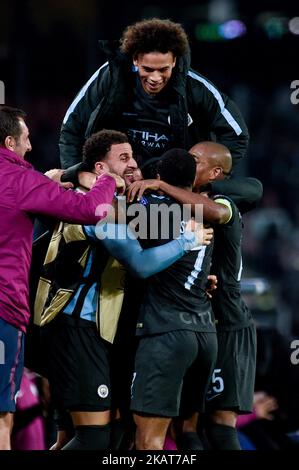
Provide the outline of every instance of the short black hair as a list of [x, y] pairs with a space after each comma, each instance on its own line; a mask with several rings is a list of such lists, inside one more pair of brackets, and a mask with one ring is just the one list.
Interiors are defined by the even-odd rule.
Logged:
[[184, 187], [188, 187], [193, 185], [196, 173], [196, 164], [195, 160], [191, 154], [187, 150], [176, 148], [174, 148], [167, 151], [161, 156], [160, 160], [157, 165], [157, 172], [160, 176], [162, 180], [172, 185], [177, 186]]
[[5, 146], [5, 140], [8, 136], [12, 136], [18, 141], [22, 132], [20, 124], [19, 119], [25, 119], [26, 114], [23, 110], [4, 105], [0, 105], [0, 146]]
[[83, 147], [83, 156], [84, 168], [89, 171], [92, 171], [96, 162], [104, 160], [110, 150], [112, 145], [125, 143], [129, 143], [127, 135], [121, 132], [114, 130], [110, 130], [104, 129], [89, 137], [86, 141]]
[[162, 157], [154, 157], [145, 161], [140, 165], [139, 166], [142, 173], [143, 178], [146, 179], [155, 179], [157, 176], [158, 170], [157, 172], [158, 163], [160, 162], [161, 158]]

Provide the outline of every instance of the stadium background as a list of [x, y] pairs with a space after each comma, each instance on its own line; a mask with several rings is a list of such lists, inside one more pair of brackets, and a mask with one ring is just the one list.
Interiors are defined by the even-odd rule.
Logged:
[[193, 67], [211, 80], [237, 102], [247, 122], [251, 137], [248, 157], [240, 164], [237, 173], [259, 177], [264, 185], [264, 198], [260, 208], [245, 217], [244, 248], [244, 278], [254, 280], [247, 284], [259, 293], [245, 296], [255, 316], [260, 333], [259, 364], [261, 385], [281, 397], [291, 429], [299, 428], [299, 365], [290, 363], [292, 339], [299, 339], [299, 275], [299, 204], [297, 200], [299, 185], [299, 104], [291, 103], [291, 82], [299, 80], [298, 63], [299, 35], [299, 7], [291, 0], [268, 0], [245, 2], [238, 0], [132, 1], [119, 4], [114, 1], [90, 0], [61, 0], [56, 2], [48, 0], [2, 0], [0, 6], [0, 79], [5, 84], [5, 103], [27, 110], [33, 150], [28, 158], [40, 171], [59, 166], [58, 143], [59, 130], [65, 111], [78, 90], [105, 59], [97, 47], [97, 39], [118, 39], [127, 25], [142, 18], [153, 17], [169, 18], [182, 24], [190, 39]]

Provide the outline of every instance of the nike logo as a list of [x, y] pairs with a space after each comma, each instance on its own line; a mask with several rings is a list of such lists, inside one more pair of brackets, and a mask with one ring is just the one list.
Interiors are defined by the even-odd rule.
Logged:
[[220, 393], [215, 394], [209, 397], [207, 395], [206, 400], [206, 401], [210, 401], [220, 395], [221, 395], [221, 391]]

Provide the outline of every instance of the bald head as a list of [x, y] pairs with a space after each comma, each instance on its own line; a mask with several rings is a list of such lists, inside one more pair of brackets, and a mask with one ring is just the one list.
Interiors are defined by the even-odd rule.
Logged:
[[232, 166], [232, 159], [231, 154], [227, 147], [218, 143], [208, 141], [199, 143], [193, 146], [189, 151], [195, 158], [197, 165], [196, 179], [194, 185], [195, 189], [204, 184], [217, 179], [223, 179], [230, 174]]

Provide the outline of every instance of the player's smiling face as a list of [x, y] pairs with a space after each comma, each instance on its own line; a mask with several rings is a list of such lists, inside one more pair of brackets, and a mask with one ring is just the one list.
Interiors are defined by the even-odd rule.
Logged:
[[129, 186], [134, 180], [134, 172], [137, 168], [137, 163], [133, 157], [131, 145], [128, 143], [123, 143], [119, 144], [113, 144], [104, 161], [109, 165], [109, 171], [113, 172], [120, 176], [125, 180], [126, 186]]
[[171, 52], [164, 53], [156, 52], [149, 52], [151, 53], [139, 54], [134, 60], [134, 65], [138, 67], [138, 71], [142, 86], [145, 92], [151, 95], [155, 95], [163, 90], [171, 77], [174, 66], [175, 66], [176, 60]]

